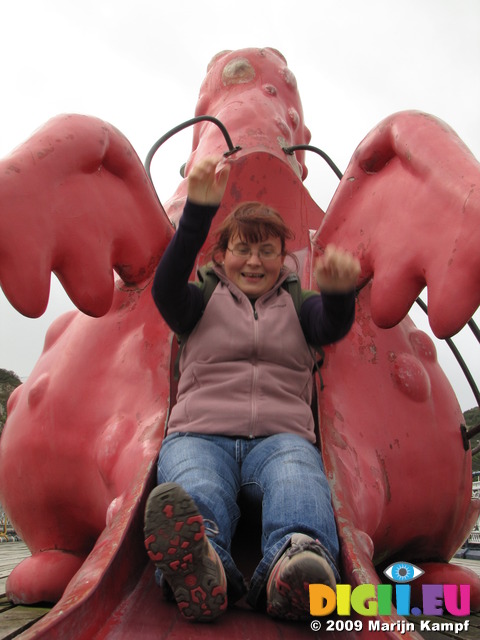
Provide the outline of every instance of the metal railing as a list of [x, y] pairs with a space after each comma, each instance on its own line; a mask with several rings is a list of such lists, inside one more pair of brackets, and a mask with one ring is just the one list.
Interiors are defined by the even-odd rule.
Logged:
[[4, 510], [0, 503], [0, 543], [5, 542], [11, 542], [18, 541], [19, 539]]

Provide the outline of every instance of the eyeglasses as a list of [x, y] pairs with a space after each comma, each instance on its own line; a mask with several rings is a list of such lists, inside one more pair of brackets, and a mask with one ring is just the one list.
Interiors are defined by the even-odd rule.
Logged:
[[[232, 248], [228, 247], [227, 248], [232, 254], [233, 256], [241, 258], [250, 258], [254, 253], [249, 245], [237, 245]], [[268, 247], [261, 247], [255, 252], [259, 259], [264, 260], [272, 260], [283, 254], [277, 253], [274, 248]]]

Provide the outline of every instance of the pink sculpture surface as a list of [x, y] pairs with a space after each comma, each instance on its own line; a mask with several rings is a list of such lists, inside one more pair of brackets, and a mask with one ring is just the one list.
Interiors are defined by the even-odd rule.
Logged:
[[[480, 303], [480, 165], [447, 124], [421, 112], [401, 112], [384, 119], [358, 146], [326, 214], [317, 206], [302, 183], [307, 173], [304, 150], [288, 156], [282, 148], [310, 143], [295, 79], [280, 52], [268, 48], [219, 53], [211, 62], [200, 92], [195, 115], [213, 115], [225, 125], [238, 149], [230, 158], [232, 169], [226, 193], [212, 230], [240, 200], [262, 200], [278, 209], [295, 232], [294, 246], [304, 287], [312, 287], [312, 260], [330, 241], [350, 250], [362, 261], [362, 278], [355, 325], [346, 339], [327, 349], [318, 406], [323, 456], [331, 486], [341, 542], [344, 582], [379, 584], [380, 568], [398, 559], [428, 565], [427, 581], [470, 583], [472, 608], [480, 609], [480, 583], [474, 574], [447, 564], [476, 521], [480, 506], [471, 496], [471, 454], [461, 438], [462, 413], [450, 385], [437, 362], [434, 343], [405, 316], [422, 287], [428, 286], [430, 323], [437, 336], [451, 336], [467, 322]], [[142, 638], [156, 637], [159, 627], [184, 624], [157, 593], [142, 544], [141, 521], [145, 497], [151, 487], [170, 399], [172, 336], [154, 306], [149, 290], [154, 270], [181, 213], [187, 193], [184, 179], [163, 209], [135, 151], [119, 131], [96, 118], [72, 115], [54, 118], [0, 163], [0, 284], [11, 303], [21, 313], [34, 317], [42, 314], [47, 304], [51, 271], [55, 273], [78, 308], [55, 321], [47, 333], [44, 350], [29, 379], [10, 398], [7, 423], [0, 442], [0, 500], [32, 554], [13, 571], [7, 584], [8, 596], [16, 602], [61, 601], [24, 638], [132, 638], [141, 633]], [[202, 631], [205, 637], [242, 638], [252, 624], [257, 635], [274, 638], [278, 622], [240, 610]], [[185, 172], [202, 156], [226, 152], [223, 135], [213, 123], [195, 124], [192, 151]], [[284, 627], [283, 638], [309, 636], [310, 629]], [[401, 637], [394, 631], [385, 631], [384, 637]]]

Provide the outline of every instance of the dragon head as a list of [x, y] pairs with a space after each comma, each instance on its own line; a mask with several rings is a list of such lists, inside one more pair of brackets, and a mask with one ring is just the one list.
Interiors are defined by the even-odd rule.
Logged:
[[[201, 86], [195, 116], [208, 115], [216, 117], [225, 125], [234, 143], [246, 151], [260, 150], [267, 151], [291, 164], [297, 175], [303, 180], [307, 175], [303, 151], [297, 151], [295, 156], [287, 156], [282, 149], [291, 145], [308, 144], [311, 138], [310, 130], [305, 126], [302, 106], [295, 77], [288, 67], [284, 56], [277, 50], [270, 48], [248, 48], [235, 51], [223, 51], [214, 56], [207, 67], [207, 74]], [[193, 152], [187, 165], [186, 172], [195, 161], [196, 156], [225, 151], [225, 144], [220, 131], [208, 121], [196, 125], [193, 138]]]

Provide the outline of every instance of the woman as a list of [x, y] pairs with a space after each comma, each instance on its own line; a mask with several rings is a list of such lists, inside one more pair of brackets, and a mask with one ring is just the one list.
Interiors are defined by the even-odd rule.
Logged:
[[315, 439], [311, 406], [313, 356], [308, 344], [329, 344], [343, 337], [352, 325], [354, 314], [354, 288], [360, 270], [357, 259], [331, 246], [316, 266], [316, 279], [322, 293], [305, 296], [298, 314], [291, 296], [282, 285], [290, 273], [285, 267], [286, 241], [292, 235], [277, 212], [259, 203], [245, 203], [232, 212], [221, 226], [213, 252], [214, 270], [219, 282], [205, 307], [203, 291], [188, 280], [227, 185], [230, 166], [208, 157], [193, 167], [188, 177], [188, 198], [179, 226], [156, 271], [152, 292], [156, 305], [167, 323], [177, 334], [189, 334], [180, 359], [181, 374], [176, 403], [169, 418], [167, 435], [161, 447], [158, 464], [158, 485], [148, 498], [145, 519], [145, 544], [150, 556], [168, 584], [185, 619], [201, 621], [214, 620], [227, 608], [227, 599], [233, 603], [245, 594], [247, 586], [231, 555], [231, 541], [240, 515], [238, 497], [262, 507], [262, 558], [248, 586], [247, 601], [256, 608], [266, 607], [271, 616], [300, 620], [309, 616], [308, 583], [323, 583], [334, 587], [339, 576], [337, 567], [339, 548], [330, 493]]

